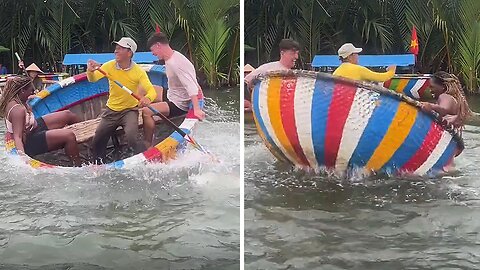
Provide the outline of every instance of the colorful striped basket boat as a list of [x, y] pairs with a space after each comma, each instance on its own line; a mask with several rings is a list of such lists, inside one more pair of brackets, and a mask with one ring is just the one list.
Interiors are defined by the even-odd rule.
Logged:
[[[108, 80], [104, 78], [94, 83], [88, 82], [86, 74], [82, 73], [58, 82], [37, 94], [37, 97], [32, 100], [30, 104], [36, 117], [40, 117], [49, 113], [68, 109], [74, 112], [86, 121], [75, 125], [80, 125], [89, 121], [87, 120], [96, 120], [101, 108], [104, 108], [105, 102], [108, 95]], [[101, 166], [108, 168], [119, 168], [139, 165], [149, 161], [162, 162], [166, 162], [171, 159], [186, 148], [186, 141], [178, 132], [173, 132], [153, 147], [151, 147], [144, 152], [119, 160]], [[147, 72], [152, 84], [161, 86], [165, 89], [168, 88], [164, 66], [154, 65], [141, 65], [143, 69]], [[193, 131], [199, 120], [194, 115], [192, 105], [190, 109], [185, 117], [180, 119], [179, 127], [189, 135]], [[38, 168], [62, 167], [56, 164], [52, 164], [29, 157], [27, 162], [31, 167]], [[17, 155], [17, 151], [14, 143], [12, 134], [6, 132], [5, 139], [5, 143], [7, 152], [13, 155]], [[200, 90], [198, 96], [201, 108], [204, 104], [203, 93]]]
[[444, 166], [448, 165], [456, 155], [460, 154], [464, 147], [461, 137], [447, 124], [435, 115], [421, 111], [419, 102], [408, 97], [377, 85], [335, 77], [329, 74], [306, 71], [285, 71], [269, 73], [259, 79], [255, 85], [252, 98], [254, 117], [258, 131], [264, 142], [277, 159], [290, 163], [302, 168], [326, 169], [342, 176], [359, 168], [366, 172], [397, 174], [409, 173], [419, 175], [434, 174], [443, 170]]

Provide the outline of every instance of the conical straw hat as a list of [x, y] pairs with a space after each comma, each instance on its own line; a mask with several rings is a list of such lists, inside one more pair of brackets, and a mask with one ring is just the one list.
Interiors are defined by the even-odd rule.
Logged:
[[250, 64], [248, 64], [244, 66], [244, 72], [251, 72], [255, 70]]
[[34, 63], [32, 63], [32, 64], [28, 66], [25, 70], [28, 71], [36, 71], [41, 73], [45, 73]]

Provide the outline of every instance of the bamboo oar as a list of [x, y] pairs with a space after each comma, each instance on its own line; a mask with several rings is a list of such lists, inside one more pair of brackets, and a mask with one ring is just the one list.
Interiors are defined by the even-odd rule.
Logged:
[[[21, 62], [22, 62], [22, 61], [18, 53], [19, 52], [15, 52], [15, 55], [18, 61]], [[25, 71], [25, 66], [23, 66], [23, 72], [24, 72], [27, 77], [28, 75], [28, 74], [26, 70]]]

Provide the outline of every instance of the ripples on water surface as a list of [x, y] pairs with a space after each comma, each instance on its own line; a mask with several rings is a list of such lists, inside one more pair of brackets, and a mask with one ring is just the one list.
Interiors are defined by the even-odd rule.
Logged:
[[371, 178], [342, 181], [325, 176], [319, 176], [297, 171], [276, 162], [260, 141], [252, 122], [246, 122], [245, 131], [245, 269], [480, 269], [480, 186], [478, 165], [480, 161], [480, 127], [467, 126], [464, 136], [466, 149], [456, 161], [458, 172], [451, 175], [428, 180], [411, 180]]
[[[207, 113], [209, 121], [200, 124], [194, 137], [222, 160], [220, 164], [213, 163], [193, 149], [189, 149], [185, 155], [168, 165], [157, 164], [126, 171], [96, 172], [85, 169], [73, 169], [69, 171], [36, 171], [24, 166], [14, 165], [15, 161], [1, 150], [0, 161], [2, 168], [0, 175], [0, 269], [202, 269], [239, 269], [239, 154], [238, 89], [227, 92], [205, 94], [214, 98], [207, 102]], [[3, 143], [4, 125], [2, 120], [0, 125], [1, 143], [0, 148], [4, 149]]]

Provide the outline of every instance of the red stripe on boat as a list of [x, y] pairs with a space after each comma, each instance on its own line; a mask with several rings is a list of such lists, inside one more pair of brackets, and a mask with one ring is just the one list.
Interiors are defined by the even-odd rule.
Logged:
[[83, 103], [86, 101], [102, 96], [110, 94], [107, 92], [103, 92], [105, 93], [96, 94], [92, 96], [79, 100], [61, 108], [55, 111], [56, 112], [62, 111]]
[[82, 73], [80, 74], [74, 75], [73, 77], [75, 81], [75, 82], [79, 82], [87, 79], [87, 77], [86, 73]]
[[443, 130], [440, 125], [433, 121], [429, 131], [424, 139], [423, 143], [417, 151], [413, 156], [400, 170], [402, 172], [413, 172], [421, 166], [428, 158], [432, 151], [433, 151], [440, 140]]
[[343, 130], [355, 96], [356, 90], [356, 86], [348, 84], [336, 83], [333, 91], [331, 105], [330, 103], [327, 119], [326, 133], [325, 140], [325, 163], [326, 167], [334, 167], [342, 137]]
[[288, 139], [298, 157], [303, 165], [309, 166], [309, 162], [305, 156], [300, 144], [298, 136], [295, 118], [295, 113], [294, 102], [296, 83], [296, 78], [282, 80], [280, 93], [280, 109], [281, 117], [283, 128]]
[[430, 85], [429, 81], [427, 78], [424, 83], [420, 89], [418, 91], [419, 96], [421, 97], [423, 96], [425, 91]]
[[[194, 109], [192, 108], [190, 108], [187, 112], [186, 116], [185, 117], [185, 118], [192, 119], [198, 119], [198, 117], [196, 117], [194, 113]], [[200, 102], [200, 99], [199, 100]]]
[[145, 157], [147, 161], [156, 161], [160, 162], [163, 160], [163, 156], [161, 152], [155, 147], [150, 147], [150, 148], [143, 152], [143, 154]]
[[383, 86], [386, 88], [389, 88], [392, 81], [392, 79], [389, 80], [385, 82], [384, 82]]

